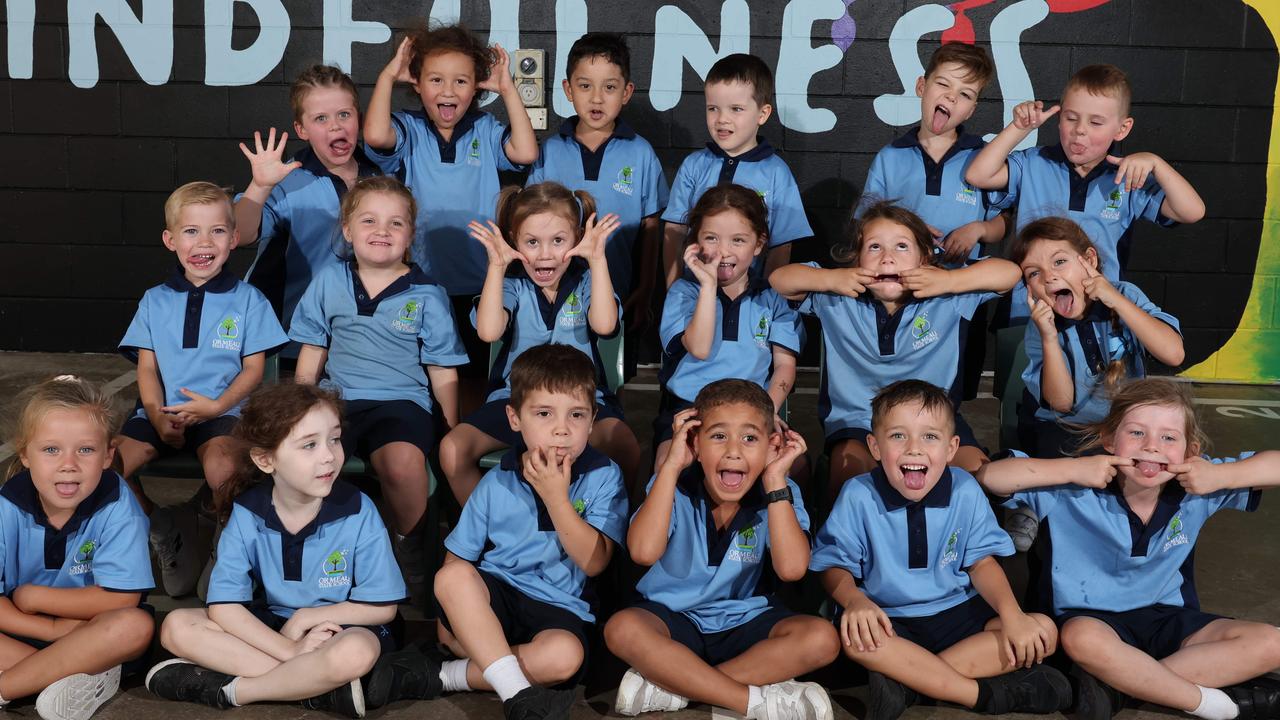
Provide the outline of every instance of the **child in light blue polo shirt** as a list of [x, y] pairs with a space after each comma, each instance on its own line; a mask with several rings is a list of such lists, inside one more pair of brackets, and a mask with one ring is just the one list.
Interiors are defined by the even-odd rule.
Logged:
[[335, 394], [310, 385], [288, 383], [264, 387], [249, 398], [237, 434], [245, 447], [237, 474], [219, 496], [219, 512], [226, 520], [208, 590], [208, 608], [171, 610], [161, 629], [161, 643], [178, 658], [159, 663], [147, 674], [146, 688], [164, 699], [200, 703], [221, 709], [265, 701], [302, 701], [303, 707], [362, 718], [368, 705], [363, 680], [381, 653], [396, 649], [391, 625], [398, 617], [397, 604], [406, 599], [406, 588], [397, 571], [388, 534], [371, 499], [338, 478], [343, 463], [341, 403]]
[[262, 381], [267, 355], [289, 342], [263, 293], [224, 270], [237, 235], [231, 200], [221, 188], [208, 182], [193, 182], [176, 189], [165, 203], [164, 245], [177, 256], [174, 274], [162, 284], [147, 291], [118, 348], [137, 365], [139, 401], [135, 414], [124, 423], [118, 448], [121, 471], [152, 520], [152, 540], [167, 595], [180, 596], [193, 593], [209, 553], [199, 542], [195, 507], [154, 508], [134, 475], [145, 463], [183, 449], [198, 455], [208, 489], [216, 491], [234, 471], [234, 444], [231, 436], [244, 398]]
[[1246, 453], [1237, 461], [1209, 461], [1198, 456], [1205, 442], [1188, 387], [1168, 379], [1142, 379], [1121, 387], [1104, 418], [1085, 426], [1087, 450], [1098, 449], [1107, 455], [1055, 460], [1016, 458], [992, 463], [978, 475], [987, 490], [1009, 497], [1008, 506], [1031, 506], [1052, 539], [1043, 565], [1051, 571], [1052, 607], [1061, 628], [1062, 646], [1077, 666], [1077, 715], [1087, 720], [1109, 720], [1130, 698], [1165, 705], [1208, 720], [1275, 717], [1280, 710], [1280, 694], [1271, 683], [1250, 681], [1280, 666], [1280, 631], [1272, 623], [1237, 620], [1202, 611], [1196, 591], [1193, 571], [1196, 544], [1210, 516], [1223, 509], [1256, 510], [1262, 488], [1280, 485], [1280, 452]]
[[[782, 296], [800, 304], [799, 312], [817, 316], [822, 323], [825, 367], [819, 401], [831, 466], [831, 487], [833, 494], [846, 479], [869, 472], [877, 466], [865, 443], [871, 432], [871, 399], [883, 387], [899, 379], [916, 378], [948, 389], [957, 408], [960, 401], [960, 357], [968, 323], [982, 303], [1008, 290], [1018, 281], [1018, 267], [1002, 259], [988, 258], [952, 271], [931, 264], [933, 243], [927, 225], [911, 211], [882, 201], [866, 209], [852, 228], [845, 243], [832, 249], [832, 256], [845, 267], [822, 269], [813, 264], [793, 264], [777, 270], [769, 281]], [[961, 443], [955, 464], [972, 471], [986, 461], [986, 454], [966, 422], [957, 413], [956, 428]]]
[[[335, 66], [315, 65], [302, 72], [294, 81], [290, 93], [295, 135], [309, 144], [288, 163], [282, 160], [288, 133], [277, 136], [273, 126], [263, 144], [262, 134], [255, 131], [253, 151], [243, 143], [239, 144], [252, 169], [252, 179], [244, 193], [236, 198], [235, 209], [241, 247], [257, 244], [257, 255], [245, 278], [265, 294], [287, 331], [295, 307], [311, 280], [324, 268], [342, 263], [337, 251], [340, 240], [339, 214], [341, 199], [358, 178], [381, 173], [360, 147], [358, 91], [350, 76]], [[299, 347], [294, 342], [281, 352], [282, 358], [296, 359]]]
[[148, 648], [154, 631], [153, 613], [139, 602], [154, 585], [147, 548], [147, 519], [124, 480], [112, 470], [112, 434], [117, 422], [111, 397], [92, 384], [70, 376], [60, 376], [26, 391], [17, 410], [14, 436], [8, 438], [17, 457], [0, 492], [0, 640], [5, 654], [0, 666], [0, 710], [15, 700], [39, 693], [34, 706], [40, 717], [85, 720], [117, 693], [121, 677]]
[[1014, 712], [1049, 713], [1066, 708], [1071, 699], [1069, 684], [1059, 671], [1038, 663], [1054, 652], [1057, 630], [1048, 616], [1023, 613], [995, 556], [1013, 555], [1013, 545], [998, 525], [980, 485], [963, 469], [948, 466], [959, 448], [950, 397], [941, 389], [921, 380], [902, 380], [883, 388], [873, 400], [873, 431], [867, 442], [880, 467], [845, 483], [828, 519], [816, 539], [810, 569], [822, 572], [822, 584], [842, 609], [839, 623], [846, 655], [869, 669], [869, 720], [893, 720], [922, 695], [993, 715]]
[[609, 241], [606, 252], [611, 277], [625, 307], [648, 308], [656, 279], [660, 242], [658, 213], [666, 206], [669, 188], [661, 163], [650, 144], [619, 116], [635, 89], [630, 78], [630, 52], [622, 35], [595, 31], [576, 39], [568, 54], [564, 90], [577, 114], [564, 122], [558, 133], [547, 137], [526, 184], [532, 185], [551, 179], [571, 189], [591, 192], [600, 214], [617, 214], [622, 227]]
[[756, 134], [772, 113], [773, 76], [767, 65], [758, 57], [746, 54], [732, 54], [717, 61], [708, 72], [704, 84], [707, 129], [711, 139], [704, 149], [691, 154], [682, 163], [673, 182], [670, 197], [661, 219], [665, 220], [663, 266], [668, 288], [679, 277], [681, 253], [686, 243], [688, 214], [704, 191], [718, 184], [734, 183], [751, 188], [759, 194], [768, 207], [769, 249], [753, 266], [754, 274], [767, 276], [775, 268], [788, 263], [791, 253], [789, 244], [814, 235], [807, 219], [797, 184], [789, 168], [766, 139]]
[[763, 250], [768, 238], [767, 211], [759, 195], [741, 185], [725, 184], [706, 190], [690, 214], [690, 243], [682, 259], [694, 279], [681, 278], [671, 286], [664, 304], [660, 335], [663, 346], [663, 368], [659, 376], [663, 392], [654, 426], [655, 464], [661, 467], [670, 440], [675, 413], [693, 405], [692, 401], [706, 384], [729, 377], [750, 380], [766, 387], [779, 413], [795, 383], [796, 359], [803, 343], [799, 318], [795, 310], [762, 279], [750, 277], [750, 266]]
[[792, 462], [806, 451], [803, 439], [796, 431], [776, 432], [773, 401], [757, 382], [728, 378], [707, 385], [698, 393], [693, 407], [675, 414], [672, 447], [650, 485], [645, 500], [633, 517], [626, 539], [633, 561], [649, 568], [636, 587], [643, 600], [615, 614], [604, 630], [609, 649], [631, 666], [618, 690], [614, 709], [625, 716], [658, 710], [680, 710], [692, 699], [727, 708], [754, 720], [831, 718], [832, 709], [826, 691], [815, 683], [797, 683], [793, 678], [829, 664], [839, 652], [833, 627], [816, 617], [795, 614], [781, 605], [762, 581], [767, 573], [787, 583], [803, 578], [809, 559], [808, 518], [797, 487], [786, 476]]

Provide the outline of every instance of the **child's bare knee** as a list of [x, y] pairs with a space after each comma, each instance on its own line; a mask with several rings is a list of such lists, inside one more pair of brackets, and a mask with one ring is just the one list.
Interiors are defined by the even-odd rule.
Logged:
[[438, 601], [443, 604], [453, 601], [456, 597], [456, 592], [461, 586], [474, 580], [477, 576], [475, 569], [470, 563], [462, 562], [447, 562], [436, 573], [434, 581], [434, 590]]
[[1076, 617], [1067, 621], [1060, 630], [1059, 639], [1062, 649], [1074, 660], [1088, 659], [1096, 655], [1100, 643], [1105, 641], [1105, 625], [1100, 621], [1089, 618]]
[[186, 657], [187, 650], [192, 646], [191, 639], [203, 625], [204, 617], [200, 611], [188, 609], [178, 609], [170, 612], [160, 626], [160, 644], [167, 650], [180, 657]]
[[141, 654], [149, 646], [155, 630], [155, 624], [151, 615], [140, 608], [135, 607], [109, 611], [99, 616], [107, 629], [110, 640], [110, 646], [131, 658]]
[[351, 628], [336, 637], [324, 648], [328, 681], [333, 682], [335, 686], [363, 676], [371, 670], [380, 655], [380, 646], [376, 637], [369, 631], [362, 628]]
[[841, 645], [838, 633], [833, 625], [814, 617], [815, 622], [807, 622], [804, 637], [804, 643], [803, 647], [810, 664], [814, 669], [828, 665], [838, 657]]
[[604, 635], [607, 647], [612, 651], [616, 653], [633, 645], [637, 639], [646, 629], [642, 623], [638, 621], [633, 612], [628, 610], [623, 610], [613, 615], [607, 623], [604, 629]]
[[569, 680], [577, 673], [584, 659], [584, 648], [577, 638], [566, 632], [555, 632], [544, 640], [543, 652], [539, 653], [541, 666], [538, 670], [548, 683], [559, 683]]

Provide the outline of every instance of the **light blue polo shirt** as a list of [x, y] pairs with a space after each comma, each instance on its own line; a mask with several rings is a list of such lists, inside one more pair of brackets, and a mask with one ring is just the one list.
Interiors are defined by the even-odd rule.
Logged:
[[[543, 501], [523, 477], [519, 462], [524, 447], [514, 447], [505, 453], [499, 465], [486, 473], [462, 509], [458, 523], [444, 542], [447, 550], [534, 599], [570, 611], [588, 623], [595, 621], [587, 602], [580, 597], [588, 576], [565, 551]], [[568, 497], [581, 519], [617, 544], [625, 543], [627, 499], [619, 466], [589, 446], [572, 464]]]
[[[292, 159], [302, 164], [273, 188], [263, 206], [256, 256], [244, 279], [264, 293], [287, 331], [295, 307], [310, 282], [324, 268], [343, 263], [335, 249], [341, 245], [340, 204], [348, 189], [345, 181], [330, 172], [308, 145]], [[358, 167], [358, 177], [366, 177], [380, 174], [379, 170], [358, 147], [354, 154]], [[298, 346], [291, 344], [281, 354], [296, 359]]]
[[[1054, 614], [1077, 608], [1120, 612], [1150, 607], [1157, 604], [1200, 609], [1194, 581], [1194, 550], [1201, 531], [1210, 516], [1223, 508], [1254, 512], [1262, 497], [1256, 489], [1223, 490], [1205, 495], [1188, 495], [1175, 480], [1162, 487], [1153, 516], [1146, 525], [1128, 508], [1117, 479], [1102, 490], [1066, 485], [1017, 492], [1004, 503], [1006, 507], [1028, 506], [1043, 522], [1038, 542], [1044, 545], [1045, 567], [1051, 569]], [[1253, 455], [1246, 452], [1237, 458], [1211, 460], [1215, 463], [1230, 462]]]
[[547, 137], [542, 146], [540, 157], [530, 172], [527, 185], [548, 181], [558, 182], [573, 190], [587, 190], [596, 202], [598, 218], [612, 212], [620, 217], [621, 227], [607, 240], [606, 255], [611, 279], [618, 294], [624, 298], [630, 295], [637, 238], [644, 219], [655, 215], [666, 206], [669, 190], [661, 164], [651, 145], [622, 120], [617, 121], [612, 136], [593, 152], [578, 142], [574, 135], [579, 120], [576, 116], [564, 121], [557, 134]]
[[[649, 568], [635, 588], [643, 597], [684, 615], [703, 633], [723, 632], [750, 621], [771, 607], [770, 588], [761, 583], [769, 557], [770, 540], [768, 510], [759, 480], [742, 499], [738, 512], [722, 531], [716, 528], [701, 466], [696, 463], [684, 471], [678, 480], [673, 502], [666, 550], [660, 559]], [[809, 519], [798, 487], [788, 479], [797, 519], [802, 529], [809, 531]], [[646, 494], [655, 482], [651, 477]]]
[[260, 482], [237, 497], [219, 541], [216, 562], [209, 581], [207, 605], [263, 601], [273, 614], [288, 618], [299, 608], [320, 607], [349, 601], [373, 604], [396, 604], [407, 599], [406, 588], [393, 555], [390, 538], [373, 502], [352, 485], [336, 480], [329, 495], [322, 500], [318, 515], [295, 535], [285, 529], [272, 503], [272, 482]]
[[494, 218], [496, 200], [500, 190], [499, 171], [517, 171], [525, 169], [507, 159], [504, 147], [510, 135], [508, 128], [489, 114], [481, 111], [469, 111], [452, 130], [452, 141], [446, 142], [423, 110], [393, 112], [392, 123], [396, 133], [396, 146], [384, 153], [365, 144], [365, 152], [386, 174], [395, 174], [413, 193], [418, 208], [413, 256], [416, 263], [451, 295], [478, 294], [482, 287], [488, 261], [483, 245], [469, 236], [467, 226], [473, 220], [484, 222]]
[[810, 293], [799, 306], [800, 313], [817, 316], [822, 324], [825, 353], [825, 366], [819, 396], [819, 408], [826, 436], [851, 428], [871, 430], [871, 400], [880, 389], [898, 380], [912, 378], [925, 381], [948, 390], [958, 408], [960, 398], [957, 380], [968, 324], [978, 307], [997, 294], [984, 292], [953, 294], [908, 302], [891, 316], [882, 304], [868, 293], [856, 298], [830, 293]]
[[359, 278], [354, 261], [325, 269], [310, 285], [296, 309], [291, 328], [291, 338], [300, 343], [328, 348], [325, 370], [328, 377], [321, 385], [338, 388], [347, 400], [410, 400], [429, 412], [432, 406], [428, 377], [422, 365], [457, 366], [469, 362], [454, 324], [451, 305], [442, 288], [431, 282], [416, 265], [376, 296], [371, 298]]
[[[487, 402], [504, 399], [510, 396], [510, 371], [515, 359], [528, 348], [549, 343], [564, 344], [575, 348], [592, 358], [597, 370], [597, 400], [603, 399], [608, 384], [603, 371], [604, 365], [598, 346], [599, 336], [591, 330], [588, 316], [591, 300], [591, 274], [585, 261], [574, 258], [559, 282], [556, 300], [550, 303], [542, 291], [520, 267], [513, 268], [504, 282], [503, 305], [508, 314], [508, 324], [503, 334], [501, 351], [492, 365], [490, 376], [490, 392]], [[474, 327], [477, 320], [477, 308], [473, 306], [470, 319]], [[617, 308], [621, 314], [621, 302]]]
[[816, 573], [833, 567], [846, 570], [858, 581], [865, 594], [890, 617], [918, 617], [934, 615], [965, 602], [977, 594], [967, 570], [987, 556], [1012, 556], [1015, 550], [1008, 534], [998, 525], [982, 487], [969, 473], [958, 467], [948, 467], [923, 499], [911, 503], [889, 484], [881, 468], [846, 481], [825, 524], [816, 537], [809, 568]]
[[[854, 212], [858, 218], [872, 201], [891, 200], [897, 205], [909, 209], [945, 235], [962, 226], [973, 222], [989, 220], [1000, 212], [989, 205], [987, 194], [967, 183], [964, 178], [969, 165], [986, 143], [979, 137], [965, 133], [962, 125], [957, 130], [957, 139], [939, 162], [935, 162], [919, 143], [919, 125], [878, 151], [868, 172], [861, 202]], [[975, 261], [986, 254], [982, 243], [977, 243], [968, 258]]]
[[[1146, 350], [1131, 329], [1112, 320], [1113, 314], [1102, 302], [1093, 301], [1085, 316], [1076, 322], [1055, 315], [1059, 345], [1066, 358], [1074, 386], [1074, 403], [1070, 413], [1060, 413], [1049, 407], [1042, 397], [1043, 345], [1041, 336], [1034, 323], [1027, 323], [1024, 341], [1029, 363], [1021, 375], [1026, 388], [1040, 403], [1035, 415], [1039, 420], [1083, 423], [1099, 421], [1109, 412], [1111, 402], [1104, 382], [1107, 368], [1112, 360], [1123, 360], [1127, 368], [1126, 377], [1135, 379], [1146, 377]], [[1136, 285], [1121, 280], [1115, 286], [1120, 293], [1148, 314], [1167, 324], [1180, 333], [1179, 321], [1152, 303]]]
[[[683, 161], [672, 184], [671, 194], [662, 218], [666, 222], [686, 224], [688, 214], [706, 190], [717, 185], [733, 183], [755, 190], [764, 201], [768, 209], [769, 247], [775, 247], [813, 236], [795, 179], [786, 163], [776, 153], [767, 140], [761, 137], [756, 148], [735, 157], [730, 157], [714, 143], [708, 142], [705, 149], [694, 152]], [[763, 266], [763, 253], [753, 266], [757, 270]]]
[[773, 347], [778, 346], [798, 356], [803, 345], [803, 334], [798, 313], [762, 279], [753, 281], [738, 298], [730, 300], [721, 288], [717, 288], [715, 331], [711, 352], [707, 359], [701, 360], [688, 353], [682, 342], [683, 335], [693, 316], [701, 289], [697, 283], [682, 278], [677, 280], [668, 291], [660, 324], [660, 337], [664, 350], [663, 365], [660, 381], [667, 391], [690, 402], [705, 385], [726, 378], [747, 379], [766, 388], [772, 371]]
[[[267, 300], [259, 290], [239, 280], [226, 269], [198, 288], [185, 279], [180, 266], [168, 280], [146, 292], [119, 346], [120, 352], [136, 364], [139, 350], [150, 350], [155, 354], [167, 406], [190, 401], [180, 390], [186, 388], [210, 398], [219, 398], [243, 370], [242, 359], [255, 354], [274, 351], [289, 341]], [[224, 414], [239, 416], [242, 402]], [[139, 407], [135, 417], [146, 418], [145, 409]]]
[[148, 543], [149, 521], [122, 478], [112, 470], [103, 470], [97, 487], [81, 502], [60, 530], [50, 526], [29, 472], [24, 470], [8, 480], [0, 489], [0, 593], [8, 595], [24, 583], [59, 588], [100, 587], [111, 591], [145, 593], [154, 587]]

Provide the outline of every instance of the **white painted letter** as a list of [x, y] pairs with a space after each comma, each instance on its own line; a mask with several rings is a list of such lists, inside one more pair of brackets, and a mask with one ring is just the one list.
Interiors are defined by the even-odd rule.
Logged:
[[656, 12], [652, 78], [650, 90], [650, 101], [655, 110], [662, 111], [670, 109], [680, 102], [684, 60], [703, 78], [718, 59], [733, 53], [745, 53], [750, 51], [750, 10], [745, 0], [726, 0], [721, 9], [721, 33], [718, 51], [713, 47], [706, 35], [686, 13], [673, 6], [663, 6]]
[[[205, 0], [206, 85], [217, 86], [250, 85], [263, 79], [281, 61], [290, 33], [290, 18], [280, 0]], [[236, 2], [243, 2], [251, 6], [258, 18], [259, 34], [252, 45], [242, 50], [232, 49], [233, 9]]]
[[[1036, 99], [1027, 70], [1020, 54], [1020, 37], [1022, 32], [1044, 20], [1048, 16], [1049, 8], [1045, 0], [1022, 0], [1002, 10], [991, 22], [991, 48], [1004, 105], [1004, 123], [1006, 127], [1012, 120], [1012, 110], [1020, 102]], [[1038, 130], [1033, 129], [1015, 149], [1034, 147], [1037, 140]], [[995, 134], [988, 134], [987, 139], [993, 138]]]
[[558, 0], [556, 4], [556, 47], [555, 76], [548, 90], [553, 98], [553, 110], [558, 116], [566, 118], [575, 115], [572, 105], [562, 91], [563, 80], [567, 77], [567, 57], [573, 43], [587, 32], [587, 6], [585, 0]]
[[386, 42], [391, 36], [390, 28], [381, 22], [357, 21], [352, 18], [352, 0], [325, 0], [323, 20], [324, 29], [323, 42], [323, 62], [341, 67], [348, 74], [352, 72], [351, 59], [351, 45], [355, 43], [380, 44]]
[[31, 79], [33, 72], [33, 49], [35, 10], [35, 0], [7, 0], [7, 12], [8, 74], [11, 79]]
[[126, 0], [69, 0], [67, 7], [69, 44], [69, 78], [75, 86], [84, 88], [96, 86], [99, 78], [98, 58], [95, 37], [95, 23], [99, 16], [114, 33], [142, 80], [152, 85], [165, 84], [169, 79], [172, 67], [173, 47], [173, 0], [143, 0], [141, 17], [136, 16]]
[[[511, 61], [510, 70], [514, 73], [514, 51], [520, 48], [520, 29], [519, 22], [520, 0], [490, 0], [490, 32], [488, 40], [490, 45], [501, 44], [510, 56]], [[488, 92], [481, 104], [487, 105], [500, 97], [496, 93]]]
[[926, 34], [949, 29], [954, 23], [954, 14], [943, 5], [921, 5], [904, 14], [897, 22], [891, 32], [889, 42], [891, 57], [905, 92], [899, 95], [885, 94], [875, 99], [873, 106], [879, 119], [889, 125], [902, 126], [918, 122], [920, 118], [920, 101], [914, 91], [916, 80], [925, 73], [919, 59], [918, 40]]
[[812, 24], [819, 20], [835, 20], [845, 15], [845, 4], [840, 0], [792, 0], [784, 11], [782, 36], [776, 74], [776, 100], [779, 119], [784, 126], [806, 133], [827, 132], [836, 126], [836, 116], [831, 110], [811, 108], [808, 103], [808, 88], [811, 79], [816, 73], [838, 65], [845, 55], [835, 44], [824, 44], [814, 48], [812, 44]]

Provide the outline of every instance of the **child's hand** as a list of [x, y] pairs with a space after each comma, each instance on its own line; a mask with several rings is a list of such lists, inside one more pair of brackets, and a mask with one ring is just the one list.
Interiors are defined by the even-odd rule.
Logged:
[[1043, 300], [1035, 297], [1029, 285], [1027, 291], [1027, 301], [1030, 317], [1040, 333], [1042, 338], [1047, 342], [1049, 338], [1056, 338], [1057, 333], [1055, 321], [1055, 313], [1051, 305]]
[[525, 480], [529, 483], [545, 504], [549, 505], [554, 501], [567, 500], [571, 476], [572, 457], [566, 452], [562, 460], [557, 463], [555, 451], [542, 448], [531, 448], [525, 452], [522, 458], [522, 468]]
[[926, 227], [935, 245], [938, 245], [945, 235], [941, 230], [934, 226], [926, 223]]
[[494, 43], [493, 48], [495, 59], [491, 65], [489, 78], [477, 85], [478, 89], [490, 91], [500, 94], [508, 90], [514, 90], [514, 82], [510, 68], [510, 56], [500, 44]]
[[942, 245], [944, 252], [944, 260], [949, 262], [956, 263], [962, 262], [967, 259], [973, 247], [979, 243], [985, 234], [985, 223], [981, 221], [975, 221], [961, 226], [955, 229], [943, 238]]
[[951, 293], [954, 285], [951, 274], [947, 269], [929, 265], [925, 265], [901, 271], [899, 275], [899, 279], [904, 288], [912, 292], [916, 298], [929, 298]]
[[827, 289], [829, 292], [853, 298], [859, 297], [867, 292], [867, 286], [875, 282], [876, 276], [863, 268], [859, 267], [827, 270], [828, 277], [831, 281]]
[[176, 419], [176, 415], [162, 412], [155, 418], [148, 417], [161, 440], [167, 445], [180, 450], [185, 443], [185, 425]]
[[713, 288], [718, 285], [717, 269], [722, 256], [718, 252], [704, 263], [701, 258], [700, 249], [697, 244], [691, 244], [686, 248], [683, 258], [684, 263], [689, 269], [698, 281], [700, 286]]
[[807, 446], [803, 437], [796, 431], [784, 428], [780, 430], [783, 444], [777, 457], [767, 465], [763, 473], [761, 480], [766, 492], [784, 488], [791, 468], [794, 462], [807, 451]]
[[1109, 308], [1114, 308], [1117, 301], [1121, 296], [1112, 284], [1085, 260], [1083, 256], [1077, 255], [1078, 261], [1084, 269], [1086, 277], [1083, 283], [1083, 289], [1087, 296], [1096, 301], [1101, 302]]
[[1132, 466], [1134, 462], [1130, 458], [1107, 455], [1080, 456], [1071, 460], [1071, 470], [1068, 482], [1079, 486], [1100, 489], [1105, 488], [1116, 476], [1120, 467]]
[[1023, 102], [1014, 107], [1012, 125], [1019, 130], [1031, 130], [1039, 127], [1050, 118], [1058, 113], [1061, 109], [1059, 105], [1055, 105], [1045, 111], [1043, 102], [1037, 100]]
[[179, 392], [190, 399], [188, 402], [162, 407], [161, 411], [165, 413], [173, 413], [176, 421], [185, 427], [208, 421], [221, 415], [223, 411], [220, 403], [216, 400], [206, 397], [187, 388], [180, 388]]
[[251, 152], [243, 142], [239, 144], [240, 150], [250, 162], [252, 175], [252, 183], [263, 188], [272, 188], [286, 177], [294, 170], [300, 168], [302, 163], [298, 161], [283, 162], [282, 158], [288, 136], [288, 132], [282, 132], [277, 142], [276, 130], [273, 126], [269, 131], [267, 142], [264, 147], [260, 131], [254, 131], [255, 150]]
[[673, 419], [673, 436], [669, 446], [668, 453], [663, 464], [663, 468], [672, 467], [677, 474], [694, 463], [695, 455], [692, 446], [690, 433], [702, 423], [696, 416], [696, 409], [689, 408], [676, 413]]
[[886, 639], [895, 635], [891, 621], [881, 608], [864, 595], [859, 596], [845, 607], [841, 617], [840, 635], [845, 645], [854, 647], [860, 652], [873, 651], [882, 647]]
[[474, 220], [468, 226], [470, 235], [485, 247], [488, 257], [490, 267], [499, 267], [504, 270], [512, 262], [518, 259], [519, 255], [504, 239], [500, 229], [491, 221], [487, 221], [487, 225]]
[[1144, 186], [1149, 175], [1151, 175], [1162, 161], [1157, 155], [1147, 152], [1141, 152], [1122, 157], [1107, 154], [1105, 161], [1118, 167], [1115, 179], [1117, 185], [1124, 184], [1129, 192]]
[[1000, 641], [1005, 654], [1005, 658], [1009, 666], [1029, 668], [1035, 664], [1039, 663], [1049, 654], [1050, 638], [1047, 631], [1034, 619], [1020, 611], [1016, 616], [1009, 618], [1001, 618]]
[[611, 213], [606, 215], [597, 223], [595, 213], [588, 217], [585, 226], [582, 239], [566, 253], [566, 258], [581, 257], [587, 260], [589, 264], [598, 267], [597, 263], [606, 263], [606, 247], [608, 238], [620, 227], [620, 218], [615, 214]]
[[1228, 464], [1215, 464], [1197, 455], [1188, 459], [1183, 463], [1171, 463], [1166, 466], [1167, 471], [1174, 474], [1177, 480], [1186, 492], [1198, 495], [1204, 495], [1229, 487], [1227, 480], [1229, 476]]
[[381, 74], [392, 78], [394, 82], [414, 84], [415, 80], [412, 76], [410, 70], [410, 63], [413, 50], [411, 38], [405, 36], [398, 47], [396, 53], [384, 69]]
[[328, 621], [324, 621], [307, 630], [305, 634], [294, 643], [295, 657], [315, 650], [321, 647], [342, 630], [341, 625]]

